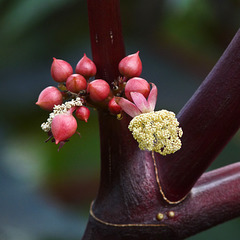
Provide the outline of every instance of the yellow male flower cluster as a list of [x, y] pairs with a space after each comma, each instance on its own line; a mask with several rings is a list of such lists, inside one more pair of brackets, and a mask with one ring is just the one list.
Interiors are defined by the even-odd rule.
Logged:
[[154, 151], [164, 155], [170, 154], [175, 152], [181, 148], [181, 142], [180, 138], [183, 134], [183, 130], [179, 127], [179, 123], [173, 112], [165, 110], [155, 111], [143, 113], [134, 117], [131, 121], [128, 127], [132, 133], [135, 140], [139, 143], [139, 149], [144, 150]]

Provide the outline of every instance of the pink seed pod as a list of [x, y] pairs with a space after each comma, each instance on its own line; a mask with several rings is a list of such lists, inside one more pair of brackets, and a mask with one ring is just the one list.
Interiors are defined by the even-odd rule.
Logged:
[[82, 90], [85, 90], [87, 87], [87, 82], [86, 80], [82, 75], [78, 74], [73, 74], [69, 76], [66, 81], [66, 86], [67, 90], [74, 93], [78, 93]]
[[77, 128], [77, 122], [75, 118], [73, 117], [71, 113], [62, 113], [64, 114], [59, 114], [54, 117], [52, 121], [51, 128], [52, 133], [55, 140], [56, 145], [57, 144], [68, 139], [76, 132]]
[[147, 98], [149, 94], [150, 90], [150, 85], [145, 79], [137, 77], [136, 77], [129, 79], [127, 83], [126, 82], [125, 91], [125, 95], [131, 102], [132, 100], [132, 98], [130, 94], [132, 92], [137, 92], [143, 94], [144, 97]]
[[53, 58], [53, 62], [51, 66], [51, 75], [53, 79], [57, 82], [65, 82], [68, 77], [73, 73], [73, 70], [70, 64], [67, 62], [63, 60], [59, 59]]
[[87, 91], [90, 95], [91, 100], [96, 102], [105, 100], [108, 96], [110, 92], [110, 87], [108, 83], [105, 80], [99, 79], [93, 81], [88, 84]]
[[87, 107], [83, 106], [81, 106], [77, 108], [75, 112], [76, 117], [80, 120], [87, 122], [90, 115], [90, 111]]
[[82, 75], [87, 79], [91, 77], [95, 76], [97, 71], [96, 66], [92, 60], [87, 57], [85, 53], [84, 54], [84, 55], [79, 61], [76, 66], [75, 72]]
[[109, 102], [108, 106], [109, 110], [111, 113], [116, 115], [120, 113], [122, 110], [122, 108], [116, 103], [115, 98], [112, 98]]
[[139, 56], [139, 50], [137, 53], [133, 54], [127, 56], [121, 60], [118, 66], [119, 72], [124, 76], [128, 78], [137, 77], [141, 75], [142, 71], [142, 64], [141, 60]]
[[56, 87], [50, 86], [46, 88], [40, 93], [40, 94], [36, 103], [39, 106], [43, 109], [48, 111], [52, 111], [54, 106], [54, 105], [58, 105], [62, 104], [63, 99], [62, 94]]

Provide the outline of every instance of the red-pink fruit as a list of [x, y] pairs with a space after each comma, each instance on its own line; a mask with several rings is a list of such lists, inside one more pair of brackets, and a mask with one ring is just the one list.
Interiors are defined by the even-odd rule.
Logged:
[[63, 60], [59, 59], [53, 58], [53, 62], [51, 66], [51, 75], [53, 79], [57, 82], [65, 82], [68, 77], [73, 73], [73, 70], [70, 64], [67, 62]]
[[115, 98], [112, 98], [109, 102], [108, 106], [109, 110], [112, 114], [119, 114], [121, 112], [122, 108], [116, 103]]
[[40, 94], [36, 103], [38, 105], [43, 109], [48, 111], [52, 111], [55, 104], [56, 105], [62, 104], [63, 98], [62, 99], [62, 94], [56, 87], [50, 86], [46, 88], [40, 93]]
[[132, 101], [132, 97], [130, 96], [130, 92], [138, 92], [142, 94], [146, 98], [148, 97], [150, 90], [150, 85], [145, 79], [137, 77], [135, 77], [130, 79], [129, 79], [127, 83], [126, 82], [125, 91], [125, 96], [131, 101]]
[[86, 56], [86, 54], [84, 54], [84, 55], [79, 61], [76, 66], [75, 72], [82, 75], [86, 78], [88, 79], [89, 78], [95, 76], [97, 71], [96, 66], [93, 61]]
[[110, 92], [110, 87], [108, 83], [105, 80], [99, 79], [93, 81], [88, 84], [87, 91], [90, 95], [91, 100], [95, 101], [96, 102], [105, 100], [108, 96]]
[[64, 113], [55, 116], [52, 121], [51, 128], [52, 133], [55, 140], [56, 145], [57, 144], [62, 141], [64, 141], [68, 139], [76, 132], [77, 128], [77, 122], [75, 118], [73, 117], [71, 113]]
[[83, 106], [81, 106], [77, 108], [75, 112], [76, 117], [80, 120], [87, 122], [90, 115], [90, 111], [87, 107]]
[[87, 88], [87, 83], [86, 79], [81, 75], [79, 74], [73, 74], [69, 76], [66, 81], [66, 86], [67, 90], [68, 90], [74, 93], [79, 93], [79, 91], [84, 90]]
[[129, 55], [122, 59], [119, 64], [118, 69], [119, 67], [119, 72], [124, 76], [128, 78], [137, 77], [141, 75], [142, 71], [142, 64], [141, 60], [139, 56], [139, 50], [137, 53]]

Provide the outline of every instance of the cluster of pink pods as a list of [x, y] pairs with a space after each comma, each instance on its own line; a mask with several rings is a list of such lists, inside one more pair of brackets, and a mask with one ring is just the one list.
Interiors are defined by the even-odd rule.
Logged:
[[[92, 107], [106, 111], [107, 110], [112, 115], [119, 115], [123, 110], [124, 112], [125, 105], [118, 104], [119, 98], [127, 98], [129, 102], [133, 102], [132, 96], [131, 92], [137, 92], [147, 98], [150, 92], [150, 84], [144, 79], [139, 77], [142, 71], [142, 64], [138, 52], [122, 59], [119, 64], [119, 71], [122, 76], [117, 79], [113, 79], [112, 88], [104, 79], [97, 79], [93, 80], [93, 78], [97, 73], [97, 68], [93, 61], [84, 54], [77, 64], [74, 73], [71, 65], [67, 62], [63, 60], [54, 58], [51, 68], [51, 75], [54, 81], [58, 83], [58, 87], [50, 86], [44, 89], [40, 94], [37, 102], [35, 103], [43, 109], [52, 112], [47, 122], [44, 126], [43, 130], [47, 132], [52, 137], [54, 142], [61, 145], [69, 139], [77, 130], [77, 123], [76, 118], [87, 122], [90, 115], [90, 111], [87, 107]], [[126, 112], [130, 112], [128, 108]]]

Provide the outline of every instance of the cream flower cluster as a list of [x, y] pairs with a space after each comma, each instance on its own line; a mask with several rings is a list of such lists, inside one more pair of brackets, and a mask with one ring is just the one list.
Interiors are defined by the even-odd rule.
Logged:
[[181, 148], [181, 142], [180, 138], [183, 134], [183, 130], [179, 127], [179, 123], [176, 118], [174, 113], [170, 111], [164, 110], [153, 112], [143, 113], [134, 117], [131, 121], [128, 127], [131, 132], [132, 130], [133, 137], [138, 141], [140, 150], [145, 150], [154, 151], [164, 155], [170, 154], [175, 152]]
[[55, 105], [52, 113], [50, 113], [49, 117], [46, 122], [42, 123], [41, 127], [43, 131], [48, 132], [51, 130], [51, 126], [53, 118], [57, 115], [65, 113], [71, 109], [71, 108], [77, 106], [75, 107], [82, 106], [82, 103], [79, 97], [75, 98], [77, 99], [73, 99], [70, 101], [66, 102], [63, 104], [59, 105]]

